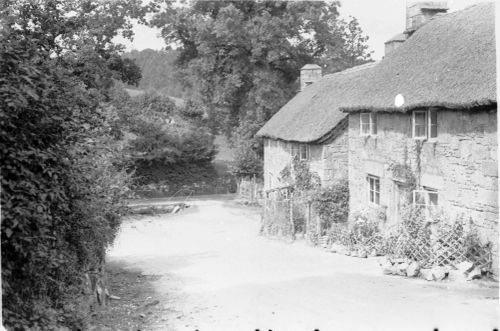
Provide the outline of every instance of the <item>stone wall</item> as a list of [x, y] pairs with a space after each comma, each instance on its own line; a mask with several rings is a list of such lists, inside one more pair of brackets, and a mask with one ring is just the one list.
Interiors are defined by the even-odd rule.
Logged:
[[415, 175], [418, 186], [438, 190], [438, 207], [451, 216], [463, 215], [471, 218], [481, 230], [482, 239], [494, 242], [494, 267], [498, 272], [498, 179], [497, 156], [497, 114], [496, 109], [484, 111], [438, 111], [438, 137], [432, 140], [418, 142], [411, 137], [411, 114], [391, 113], [377, 113], [378, 131], [376, 136], [360, 136], [359, 114], [350, 114], [349, 119], [349, 164], [350, 206], [351, 212], [371, 206], [368, 197], [369, 191], [366, 177], [369, 174], [380, 177], [380, 205], [387, 207], [387, 223], [393, 223], [398, 220], [396, 191], [400, 183], [390, 169], [391, 165], [404, 164], [410, 167]]
[[346, 126], [334, 140], [324, 145], [324, 177], [323, 186], [328, 186], [334, 183], [334, 181], [344, 178], [347, 178], [348, 172], [348, 131]]
[[269, 190], [274, 188], [281, 187], [285, 185], [281, 180], [280, 172], [288, 165], [291, 164], [291, 157], [290, 144], [286, 142], [278, 140], [266, 139], [264, 141], [264, 191]]
[[[347, 177], [348, 151], [348, 139], [347, 128], [343, 128], [341, 132], [334, 138], [323, 144], [309, 144], [309, 159], [310, 171], [317, 173], [321, 179], [323, 187], [333, 184], [334, 180]], [[281, 179], [281, 171], [292, 162], [291, 148], [292, 142], [287, 142], [278, 140], [264, 139], [264, 189], [268, 190], [286, 185]]]

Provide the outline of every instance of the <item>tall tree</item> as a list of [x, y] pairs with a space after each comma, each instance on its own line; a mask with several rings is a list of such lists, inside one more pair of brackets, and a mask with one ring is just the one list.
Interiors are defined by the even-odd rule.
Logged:
[[367, 52], [366, 40], [356, 20], [352, 18], [348, 21], [340, 19], [338, 9], [341, 4], [337, 1], [192, 1], [183, 6], [168, 2], [150, 23], [162, 29], [162, 34], [167, 44], [176, 43], [179, 47], [178, 64], [183, 73], [185, 85], [193, 89], [193, 98], [206, 107], [215, 129], [219, 129], [232, 136], [236, 128], [247, 122], [252, 123], [251, 130], [239, 130], [249, 137], [283, 105], [297, 90], [296, 80], [300, 67], [307, 63], [319, 63], [326, 73], [338, 71], [367, 61], [371, 58]]

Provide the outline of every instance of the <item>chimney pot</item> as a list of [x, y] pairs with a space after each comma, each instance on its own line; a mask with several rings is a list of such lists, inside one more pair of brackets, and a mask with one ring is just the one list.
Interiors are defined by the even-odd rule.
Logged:
[[440, 13], [446, 13], [449, 9], [446, 1], [411, 1], [407, 2], [406, 15], [406, 29], [405, 33], [410, 35], [419, 28], [425, 24], [437, 14]]

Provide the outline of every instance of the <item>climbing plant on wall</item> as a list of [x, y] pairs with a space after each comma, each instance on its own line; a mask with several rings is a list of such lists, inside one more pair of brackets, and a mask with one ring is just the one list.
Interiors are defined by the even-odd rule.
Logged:
[[294, 186], [297, 191], [303, 192], [321, 188], [321, 181], [317, 173], [310, 171], [309, 163], [305, 160], [299, 160], [298, 157], [295, 157], [292, 163], [292, 173], [294, 180]]

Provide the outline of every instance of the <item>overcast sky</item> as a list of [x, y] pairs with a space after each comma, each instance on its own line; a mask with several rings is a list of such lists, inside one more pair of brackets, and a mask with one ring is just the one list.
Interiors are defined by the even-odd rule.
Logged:
[[[384, 42], [393, 36], [402, 32], [405, 28], [405, 14], [406, 0], [344, 0], [340, 9], [341, 16], [345, 18], [352, 16], [357, 18], [365, 34], [369, 36], [368, 44], [371, 51], [373, 51], [372, 58], [377, 60], [384, 56]], [[133, 43], [120, 41], [126, 45], [128, 50], [135, 49], [140, 50], [148, 48], [155, 49], [162, 49], [165, 45], [163, 40], [159, 37], [159, 31], [141, 25], [137, 25], [134, 30], [135, 36]], [[456, 11], [485, 0], [447, 0], [451, 11]]]

